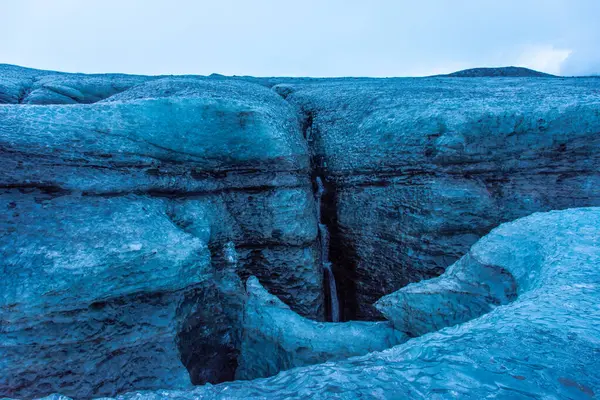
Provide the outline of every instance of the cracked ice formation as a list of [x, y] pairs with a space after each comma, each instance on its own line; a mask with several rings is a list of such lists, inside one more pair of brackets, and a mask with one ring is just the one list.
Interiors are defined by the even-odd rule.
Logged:
[[[274, 92], [251, 83], [167, 78], [135, 88], [118, 98], [92, 104], [46, 105], [10, 104], [0, 106], [0, 208], [5, 216], [0, 223], [1, 279], [0, 296], [0, 395], [31, 397], [59, 391], [76, 397], [114, 395], [126, 390], [188, 387], [193, 383], [218, 382], [235, 378], [243, 288], [236, 273], [272, 277], [265, 285], [283, 298], [298, 312], [319, 319], [322, 315], [322, 278], [316, 241], [317, 231], [314, 204], [308, 173], [308, 153], [291, 107]], [[222, 248], [231, 241], [238, 252], [238, 271], [228, 270], [229, 254]]]
[[[318, 320], [323, 318], [323, 277], [311, 177], [320, 176], [327, 187], [322, 218], [331, 234], [330, 259], [337, 283], [342, 319], [382, 317], [370, 304], [408, 283], [439, 275], [496, 225], [538, 211], [600, 205], [600, 79], [465, 79], [441, 78], [405, 79], [329, 79], [226, 77], [155, 77], [67, 74], [0, 65], [0, 104], [0, 135], [0, 183], [4, 217], [0, 245], [5, 252], [1, 267], [9, 271], [0, 283], [0, 294], [12, 299], [0, 311], [0, 350], [8, 361], [0, 362], [0, 393], [30, 397], [58, 390], [74, 396], [114, 395], [125, 390], [187, 387], [189, 383], [218, 382], [234, 377], [243, 291], [230, 264], [234, 258], [241, 279], [253, 274], [296, 312]], [[390, 317], [400, 328], [417, 335], [519, 304], [513, 286], [520, 278], [501, 266], [463, 261], [452, 278], [413, 287], [390, 298]], [[303, 376], [290, 371], [267, 383], [274, 391], [299, 389], [304, 396], [321, 387], [312, 373], [363, 374], [358, 382], [348, 378], [343, 389], [370, 387], [376, 396], [394, 388], [377, 380], [397, 380], [400, 393], [411, 385], [378, 363], [354, 367], [354, 360], [306, 369]], [[149, 253], [149, 245], [166, 233], [187, 239], [180, 251], [193, 253], [196, 238], [205, 245], [207, 278], [198, 287], [187, 274], [188, 268]], [[34, 273], [44, 269], [48, 260], [75, 259], [74, 253], [92, 256], [108, 276], [96, 285], [86, 277], [87, 268], [47, 276]], [[559, 383], [584, 395], [595, 389], [577, 376], [591, 376], [586, 369], [559, 376]], [[108, 245], [103, 251], [94, 246], [128, 239], [125, 250], [141, 257], [121, 264]], [[63, 312], [61, 300], [87, 281], [75, 312]], [[145, 269], [154, 261], [159, 272], [182, 270], [179, 279], [156, 279]], [[63, 230], [82, 233], [69, 236], [73, 245], [51, 240], [62, 220], [68, 224]], [[43, 288], [14, 307], [14, 287]], [[199, 393], [234, 391], [238, 384], [197, 389]], [[416, 366], [414, 382], [435, 380]], [[558, 347], [555, 362], [576, 367]], [[442, 360], [464, 353], [462, 346], [449, 347]], [[488, 342], [513, 339], [501, 331], [498, 337], [486, 332]], [[128, 347], [130, 337], [139, 337], [147, 347]], [[432, 318], [433, 303], [445, 299], [444, 308]], [[15, 244], [30, 241], [21, 258]], [[531, 342], [546, 336], [546, 329], [530, 335]], [[78, 351], [71, 363], [63, 362], [71, 349]], [[339, 383], [322, 375], [333, 392]], [[33, 314], [19, 313], [23, 306], [37, 309]], [[257, 394], [270, 393], [254, 381]], [[495, 282], [489, 289], [472, 281]], [[154, 219], [143, 219], [145, 206]], [[137, 231], [144, 241], [129, 240]], [[186, 378], [178, 356], [191, 376]], [[62, 290], [53, 290], [53, 277]]]
[[274, 87], [302, 116], [318, 173], [330, 186], [335, 198], [327, 212], [337, 226], [330, 226], [332, 248], [330, 255], [342, 301], [341, 308], [347, 318], [371, 319], [382, 317], [371, 305], [380, 298], [410, 283], [437, 276], [468, 251], [471, 245], [499, 224], [540, 211], [600, 205], [600, 79], [492, 78], [429, 78], [401, 79], [349, 79], [325, 80], [317, 84], [291, 83]]
[[361, 321], [341, 323], [328, 323], [312, 321], [297, 314], [275, 296], [271, 295], [263, 288], [255, 277], [250, 277], [246, 283], [248, 297], [244, 315], [242, 346], [236, 375], [236, 379], [250, 379], [271, 376], [282, 370], [329, 361], [338, 360], [388, 348], [408, 340], [407, 336], [392, 328], [389, 322], [369, 322]]
[[497, 307], [488, 313], [467, 322], [424, 335], [385, 351], [355, 358], [285, 371], [272, 378], [199, 387], [189, 391], [170, 391], [131, 393], [119, 396], [119, 400], [140, 399], [186, 399], [282, 398], [299, 399], [311, 396], [322, 398], [355, 398], [360, 397], [428, 399], [435, 398], [466, 398], [470, 399], [530, 397], [539, 398], [593, 398], [600, 390], [600, 256], [600, 208], [583, 208], [535, 214], [500, 226], [475, 244], [468, 255], [483, 265], [493, 265], [510, 272], [518, 284], [518, 297], [511, 303]]

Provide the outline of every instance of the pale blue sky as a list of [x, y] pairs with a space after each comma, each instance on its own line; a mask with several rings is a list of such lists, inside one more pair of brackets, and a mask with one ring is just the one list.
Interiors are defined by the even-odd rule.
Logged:
[[449, 72], [470, 67], [520, 65], [556, 74], [573, 75], [600, 73], [600, 0], [361, 0], [289, 0], [85, 0], [6, 0], [0, 2], [0, 62], [39, 68], [75, 72], [120, 72], [146, 74], [208, 74], [212, 73], [265, 76], [415, 76]]

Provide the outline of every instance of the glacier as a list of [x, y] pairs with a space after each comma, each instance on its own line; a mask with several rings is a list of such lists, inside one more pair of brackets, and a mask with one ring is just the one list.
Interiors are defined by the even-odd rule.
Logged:
[[449, 77], [368, 79], [269, 78], [212, 76], [143, 76], [116, 74], [70, 74], [0, 64], [0, 206], [4, 210], [0, 228], [0, 395], [12, 398], [243, 398], [515, 398], [591, 398], [599, 392], [598, 225], [600, 201], [600, 79], [545, 77]]
[[[115, 397], [120, 400], [139, 399], [223, 399], [246, 398], [258, 399], [281, 398], [299, 399], [308, 397], [348, 399], [359, 398], [414, 398], [418, 399], [457, 398], [593, 398], [600, 389], [600, 358], [598, 352], [600, 341], [600, 308], [597, 303], [600, 289], [600, 208], [579, 208], [535, 214], [500, 226], [477, 242], [464, 257], [449, 269], [465, 269], [464, 264], [491, 265], [504, 269], [514, 277], [520, 288], [514, 300], [479, 316], [477, 303], [472, 319], [454, 326], [451, 320], [446, 327], [409, 340], [390, 349], [344, 360], [284, 371], [271, 378], [203, 386], [187, 391], [132, 392]], [[408, 285], [403, 296], [391, 295], [382, 306], [388, 314], [401, 316], [412, 299]], [[437, 310], [430, 310], [429, 322], [439, 327]], [[449, 271], [436, 279], [454, 281], [456, 274]], [[426, 281], [412, 285], [428, 285]], [[420, 300], [424, 295], [420, 293], [415, 296]], [[469, 299], [462, 304], [469, 308]], [[435, 292], [431, 298], [439, 299]]]

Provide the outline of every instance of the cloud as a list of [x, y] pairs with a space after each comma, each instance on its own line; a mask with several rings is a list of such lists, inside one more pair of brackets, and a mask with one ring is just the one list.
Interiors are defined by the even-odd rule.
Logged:
[[561, 66], [566, 59], [572, 54], [572, 50], [556, 48], [551, 45], [544, 45], [542, 46], [527, 46], [522, 52], [518, 60], [518, 65], [532, 69], [556, 75], [561, 75]]
[[596, 75], [600, 75], [600, 54], [598, 51], [598, 46], [593, 48], [581, 48], [574, 51], [568, 57], [561, 65], [561, 75], [568, 76]]

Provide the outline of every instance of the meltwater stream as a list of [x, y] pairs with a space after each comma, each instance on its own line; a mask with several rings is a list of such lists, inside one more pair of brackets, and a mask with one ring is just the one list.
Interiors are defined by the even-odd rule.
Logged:
[[325, 192], [325, 189], [322, 181], [320, 177], [316, 177], [317, 186], [316, 203], [319, 233], [321, 242], [321, 253], [322, 267], [327, 275], [329, 286], [331, 317], [332, 322], [339, 322], [340, 318], [339, 307], [339, 303], [335, 278], [328, 258], [329, 242], [329, 232], [326, 225], [322, 223], [321, 214], [321, 203], [322, 197]]

